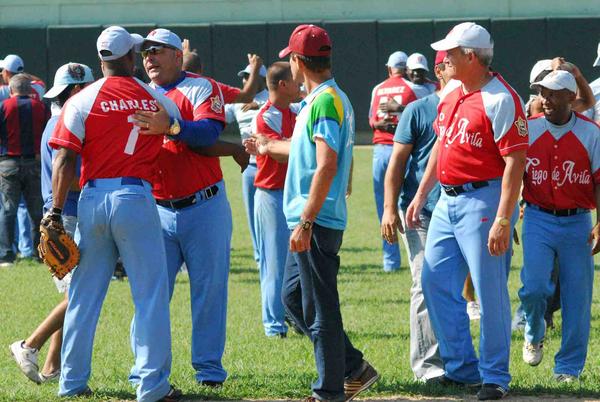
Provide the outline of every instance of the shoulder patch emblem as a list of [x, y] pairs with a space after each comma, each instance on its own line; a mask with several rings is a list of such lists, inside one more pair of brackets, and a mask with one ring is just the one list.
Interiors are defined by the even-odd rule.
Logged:
[[523, 137], [527, 136], [528, 132], [526, 122], [520, 115], [516, 122], [513, 124], [516, 126], [518, 134]]
[[223, 107], [223, 103], [219, 96], [220, 95], [214, 95], [216, 96], [210, 98], [211, 106], [210, 106], [212, 111], [216, 113], [222, 113]]

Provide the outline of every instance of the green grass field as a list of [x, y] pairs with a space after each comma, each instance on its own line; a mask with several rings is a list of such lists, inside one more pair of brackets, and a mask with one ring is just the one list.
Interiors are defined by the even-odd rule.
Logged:
[[[248, 231], [242, 203], [239, 171], [232, 161], [226, 159], [223, 163], [234, 220], [234, 227], [229, 294], [227, 341], [224, 364], [230, 376], [221, 390], [215, 391], [196, 385], [190, 361], [190, 337], [191, 327], [188, 280], [184, 274], [179, 277], [171, 307], [173, 342], [173, 359], [172, 382], [183, 390], [189, 400], [202, 399], [299, 399], [309, 395], [310, 383], [315, 377], [312, 347], [307, 338], [291, 333], [287, 339], [266, 339], [261, 323], [258, 273], [252, 257]], [[409, 291], [411, 283], [406, 257], [403, 250], [403, 268], [399, 273], [387, 274], [381, 270], [380, 237], [373, 198], [371, 176], [371, 148], [359, 146], [355, 152], [354, 190], [349, 202], [349, 226], [346, 232], [341, 255], [342, 266], [339, 278], [339, 287], [345, 327], [355, 345], [364, 351], [365, 357], [381, 372], [382, 378], [364, 397], [407, 396], [442, 396], [450, 391], [415, 383], [409, 365]], [[11, 358], [8, 349], [9, 344], [28, 335], [61, 298], [44, 266], [19, 264], [12, 268], [0, 271], [0, 348], [0, 401], [56, 401], [57, 384], [35, 385], [23, 376]], [[93, 401], [136, 399], [134, 392], [126, 380], [133, 360], [129, 347], [129, 327], [132, 311], [128, 282], [111, 283], [97, 330], [90, 387], [95, 391]], [[512, 394], [534, 396], [563, 394], [591, 398], [600, 397], [600, 312], [598, 292], [595, 292], [592, 316], [592, 330], [586, 369], [579, 384], [563, 386], [552, 381], [553, 356], [560, 345], [560, 316], [556, 318], [557, 328], [547, 335], [546, 356], [540, 366], [532, 368], [521, 361], [522, 333], [514, 333], [511, 354]], [[510, 292], [514, 310], [518, 302], [519, 272], [522, 260], [521, 248], [516, 247], [510, 279]], [[473, 335], [477, 338], [478, 324], [472, 324]], [[461, 390], [454, 390], [456, 397], [461, 397]], [[41, 363], [45, 354], [45, 347], [41, 354]]]

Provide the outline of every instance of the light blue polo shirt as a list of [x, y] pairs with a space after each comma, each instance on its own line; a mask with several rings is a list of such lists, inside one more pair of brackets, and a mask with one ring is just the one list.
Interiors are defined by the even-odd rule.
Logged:
[[340, 89], [333, 78], [319, 85], [301, 102], [291, 142], [289, 159], [284, 191], [284, 213], [290, 230], [298, 225], [308, 197], [313, 177], [317, 167], [315, 138], [320, 136], [337, 154], [337, 171], [324, 203], [315, 220], [318, 225], [331, 229], [344, 230], [347, 224], [346, 193], [351, 165], [355, 133], [354, 112], [346, 94]]

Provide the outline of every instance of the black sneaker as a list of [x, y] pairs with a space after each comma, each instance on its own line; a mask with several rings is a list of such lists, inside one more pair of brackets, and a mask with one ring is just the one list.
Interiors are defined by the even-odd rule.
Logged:
[[65, 398], [72, 398], [89, 397], [93, 395], [93, 394], [92, 390], [88, 387], [86, 387], [86, 388], [78, 393], [73, 395], [65, 396]]
[[496, 384], [488, 383], [484, 383], [481, 388], [477, 394], [478, 400], [498, 400], [503, 398], [507, 395], [508, 391], [502, 387]]
[[361, 368], [360, 373], [354, 377], [345, 379], [344, 383], [345, 401], [348, 402], [355, 398], [358, 394], [367, 389], [373, 384], [380, 378], [378, 372], [365, 360], [363, 360]]
[[220, 388], [223, 386], [223, 382], [206, 380], [202, 380], [198, 382], [200, 385], [205, 386], [211, 388]]
[[481, 387], [481, 382], [471, 383], [467, 383], [454, 380], [450, 378], [445, 375], [441, 375], [443, 376], [436, 377], [426, 380], [426, 384], [437, 385], [444, 387], [452, 387], [472, 389], [476, 389]]
[[157, 401], [158, 402], [174, 402], [179, 401], [182, 397], [183, 395], [181, 391], [171, 386], [170, 390], [169, 391], [164, 397]]

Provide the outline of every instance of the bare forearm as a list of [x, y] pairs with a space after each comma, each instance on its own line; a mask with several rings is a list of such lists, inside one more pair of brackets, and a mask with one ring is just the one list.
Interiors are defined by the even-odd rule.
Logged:
[[423, 200], [427, 198], [427, 197], [438, 181], [437, 172], [437, 158], [439, 145], [439, 141], [436, 141], [432, 149], [431, 154], [429, 158], [427, 166], [418, 189], [415, 195], [415, 197]]
[[231, 156], [235, 155], [240, 152], [244, 152], [244, 148], [237, 144], [218, 140], [214, 145], [208, 146], [197, 147], [191, 148], [195, 153], [205, 156], [219, 157], [222, 156]]
[[302, 214], [302, 218], [307, 220], [314, 221], [322, 207], [337, 171], [337, 165], [330, 166], [325, 165], [317, 167], [311, 183], [309, 195]]
[[76, 153], [65, 148], [61, 148], [58, 152], [56, 157], [53, 162], [52, 167], [52, 185], [53, 207], [62, 209], [64, 205], [68, 192], [71, 188], [75, 176], [76, 164]]
[[252, 102], [257, 91], [260, 77], [260, 74], [258, 72], [249, 75], [248, 79], [240, 92], [235, 99], [236, 103], [248, 103]]
[[595, 102], [595, 98], [593, 92], [586, 79], [580, 74], [576, 75], [577, 88], [578, 88], [576, 100], [573, 103], [573, 109], [578, 112], [583, 112], [590, 108], [594, 106]]
[[[407, 159], [410, 154], [410, 150], [413, 146], [408, 146], [404, 144], [394, 143], [392, 154], [386, 173], [384, 181], [384, 209], [391, 209], [392, 212], [397, 212], [398, 201], [399, 195], [403, 185]], [[405, 151], [404, 147], [411, 148]]]
[[290, 145], [290, 141], [284, 140], [273, 140], [268, 142], [266, 149], [269, 156], [278, 162], [287, 162], [289, 155]]
[[517, 151], [504, 158], [506, 163], [506, 165], [502, 180], [502, 190], [497, 215], [499, 217], [505, 217], [510, 219], [515, 209], [522, 183], [526, 160], [525, 155], [526, 151]]

